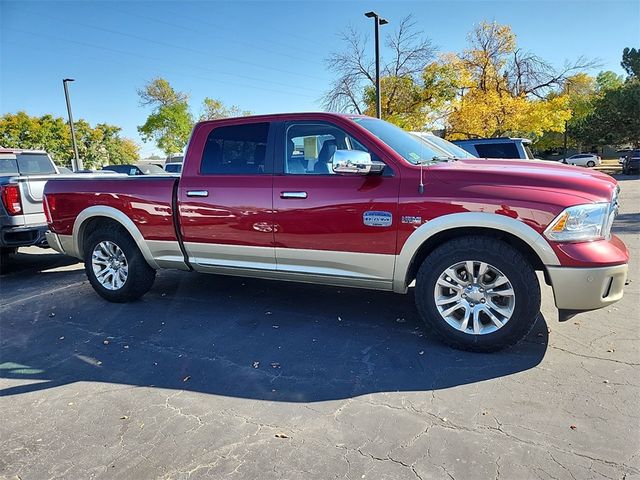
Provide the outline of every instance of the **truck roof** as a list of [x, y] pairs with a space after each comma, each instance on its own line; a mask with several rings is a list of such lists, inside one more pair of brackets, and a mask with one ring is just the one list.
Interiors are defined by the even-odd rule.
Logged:
[[206, 120], [196, 123], [199, 124], [209, 124], [239, 119], [245, 119], [271, 121], [282, 121], [293, 118], [299, 119], [304, 118], [317, 119], [318, 117], [333, 118], [357, 118], [368, 117], [365, 115], [330, 112], [292, 112], [290, 113], [279, 113], [255, 115], [240, 117], [231, 117], [213, 120]]
[[459, 140], [454, 141], [455, 143], [470, 142], [474, 142], [479, 143], [477, 142], [488, 143], [499, 143], [507, 141], [520, 141], [523, 143], [529, 144], [533, 142], [529, 138], [516, 137], [495, 137], [493, 138], [478, 138]]
[[28, 149], [6, 148], [4, 148], [0, 147], [0, 154], [47, 154], [46, 150]]

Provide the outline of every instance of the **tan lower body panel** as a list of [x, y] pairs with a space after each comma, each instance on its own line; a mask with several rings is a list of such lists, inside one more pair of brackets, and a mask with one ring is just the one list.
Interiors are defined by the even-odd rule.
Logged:
[[387, 290], [391, 291], [395, 256], [389, 255], [331, 251], [229, 245], [196, 243], [185, 243], [190, 262], [195, 270], [202, 272], [322, 284]]

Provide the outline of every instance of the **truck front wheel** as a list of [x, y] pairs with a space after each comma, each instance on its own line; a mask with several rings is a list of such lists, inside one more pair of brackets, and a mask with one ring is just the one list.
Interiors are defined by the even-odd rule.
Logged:
[[149, 291], [155, 280], [155, 270], [149, 266], [133, 239], [123, 228], [113, 225], [109, 225], [100, 228], [90, 234], [85, 244], [84, 258], [86, 274], [95, 291], [106, 300], [119, 303], [131, 301], [139, 298]]
[[444, 342], [458, 349], [485, 352], [494, 351], [514, 345], [527, 335], [534, 325], [539, 313], [541, 296], [539, 283], [533, 267], [520, 252], [501, 240], [480, 236], [469, 236], [447, 242], [430, 253], [421, 265], [417, 274], [415, 294], [418, 311], [429, 329]]

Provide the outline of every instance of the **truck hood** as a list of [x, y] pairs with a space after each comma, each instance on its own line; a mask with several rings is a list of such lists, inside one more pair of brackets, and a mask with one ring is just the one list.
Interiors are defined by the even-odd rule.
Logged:
[[587, 168], [570, 166], [551, 161], [533, 160], [481, 159], [465, 159], [435, 165], [428, 168], [440, 182], [462, 184], [480, 184], [489, 186], [531, 189], [578, 197], [583, 200], [579, 203], [592, 202], [609, 202], [617, 183], [611, 176]]

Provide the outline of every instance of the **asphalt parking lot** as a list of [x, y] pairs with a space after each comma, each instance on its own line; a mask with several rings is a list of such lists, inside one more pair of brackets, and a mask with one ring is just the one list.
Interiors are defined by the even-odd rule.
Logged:
[[139, 302], [121, 305], [107, 303], [94, 294], [79, 263], [48, 250], [26, 249], [3, 268], [0, 278], [0, 477], [28, 479], [61, 478], [238, 478], [467, 479], [471, 478], [540, 479], [640, 478], [640, 266], [640, 180], [621, 176], [621, 213], [614, 228], [631, 249], [631, 281], [622, 301], [606, 309], [585, 314], [559, 325], [550, 290], [544, 286], [542, 316], [527, 340], [513, 349], [494, 354], [463, 353], [440, 345], [423, 330], [413, 305], [413, 296], [167, 271], [160, 272], [153, 290]]

